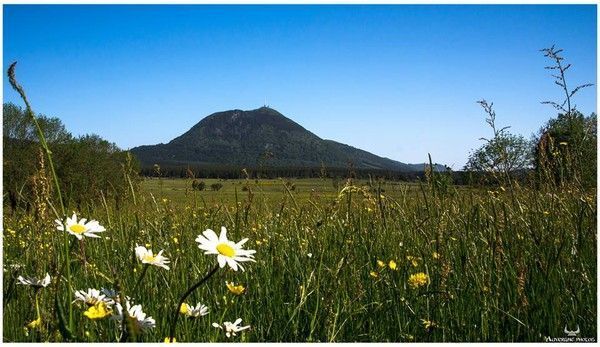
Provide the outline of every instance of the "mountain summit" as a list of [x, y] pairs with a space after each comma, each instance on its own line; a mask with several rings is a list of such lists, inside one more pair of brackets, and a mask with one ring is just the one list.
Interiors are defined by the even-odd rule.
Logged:
[[319, 166], [346, 168], [351, 162], [355, 168], [396, 170], [401, 171], [421, 171], [424, 165], [412, 165], [377, 156], [366, 151], [333, 141], [322, 139], [270, 107], [262, 107], [251, 111], [233, 110], [215, 113], [207, 116], [185, 133], [166, 144], [149, 145], [136, 147], [131, 150], [145, 166], [160, 164], [208, 165], [221, 164], [254, 167], [260, 166], [321, 167]]

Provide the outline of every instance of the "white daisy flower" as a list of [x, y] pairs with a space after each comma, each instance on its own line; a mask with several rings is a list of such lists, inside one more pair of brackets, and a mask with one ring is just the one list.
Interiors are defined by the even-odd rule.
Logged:
[[224, 330], [227, 337], [236, 336], [236, 333], [247, 329], [250, 328], [250, 325], [246, 326], [239, 326], [242, 320], [243, 319], [239, 318], [233, 323], [229, 322], [224, 322], [222, 326], [216, 323], [212, 323], [212, 326], [219, 329]]
[[180, 313], [189, 317], [197, 318], [203, 316], [207, 315], [209, 311], [207, 306], [204, 305], [198, 302], [196, 306], [190, 306], [189, 304], [185, 303], [180, 307]]
[[87, 219], [83, 218], [78, 221], [75, 212], [71, 218], [67, 218], [63, 226], [63, 222], [58, 219], [54, 220], [57, 224], [57, 230], [64, 231], [64, 227], [66, 224], [66, 231], [70, 234], [74, 235], [77, 239], [81, 240], [83, 236], [95, 238], [99, 238], [99, 236], [95, 233], [104, 232], [105, 228], [99, 224], [99, 222], [92, 220], [86, 223]]
[[49, 274], [47, 273], [45, 277], [41, 280], [35, 277], [28, 277], [18, 276], [17, 281], [18, 279], [18, 284], [26, 285], [31, 286], [35, 288], [39, 288], [46, 287], [51, 283], [51, 278]]
[[[131, 306], [130, 302], [127, 300], [125, 304], [127, 312], [128, 325], [130, 329], [133, 329], [134, 334], [138, 334], [156, 326], [155, 320], [151, 317], [147, 317], [145, 313], [142, 310], [142, 306], [138, 304], [138, 305]], [[113, 317], [120, 323], [119, 325], [120, 327], [123, 317], [123, 306], [119, 303], [115, 303], [116, 313]]]
[[235, 271], [237, 271], [238, 267], [244, 272], [244, 269], [239, 262], [251, 261], [255, 261], [253, 254], [257, 252], [254, 250], [246, 250], [242, 249], [242, 245], [248, 241], [248, 237], [243, 239], [237, 243], [235, 243], [227, 239], [226, 234], [227, 231], [225, 227], [221, 227], [221, 232], [219, 238], [214, 231], [210, 229], [205, 230], [202, 235], [198, 235], [195, 241], [199, 243], [198, 247], [201, 249], [206, 251], [205, 254], [216, 254], [219, 265], [222, 269], [227, 264]]
[[93, 288], [88, 288], [87, 292], [83, 290], [79, 290], [74, 292], [75, 297], [74, 303], [79, 301], [89, 306], [93, 306], [100, 302], [104, 302], [106, 305], [110, 306], [114, 304], [114, 300], [108, 297], [102, 293], [98, 290]]
[[145, 264], [148, 264], [164, 268], [169, 271], [169, 266], [165, 265], [170, 262], [167, 257], [162, 256], [163, 250], [161, 250], [158, 254], [154, 255], [151, 249], [147, 249], [143, 246], [136, 245], [135, 251], [136, 255], [141, 262]]

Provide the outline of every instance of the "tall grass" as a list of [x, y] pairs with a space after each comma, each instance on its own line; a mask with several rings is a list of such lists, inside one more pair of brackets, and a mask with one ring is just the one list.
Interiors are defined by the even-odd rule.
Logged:
[[[169, 317], [178, 296], [215, 265], [214, 258], [203, 255], [193, 240], [204, 229], [228, 226], [233, 239], [250, 238], [251, 247], [257, 250], [257, 263], [249, 265], [244, 273], [223, 270], [191, 296], [189, 303], [202, 302], [210, 307], [210, 315], [195, 320], [182, 319], [176, 341], [217, 341], [227, 339], [209, 323], [241, 318], [253, 328], [237, 338], [246, 341], [541, 341], [547, 336], [564, 336], [563, 328], [579, 326], [583, 336], [594, 336], [596, 329], [596, 193], [575, 190], [541, 191], [518, 187], [514, 196], [500, 188], [489, 191], [456, 191], [435, 194], [431, 185], [424, 185], [422, 193], [405, 196], [401, 190], [378, 196], [365, 186], [348, 185], [337, 198], [308, 198], [292, 200], [297, 192], [282, 192], [279, 202], [265, 201], [256, 193], [244, 219], [237, 217], [245, 213], [243, 203], [232, 201], [193, 208], [192, 196], [157, 202], [144, 193], [119, 209], [100, 202], [79, 213], [99, 219], [105, 225], [107, 238], [86, 240], [73, 250], [72, 282], [75, 289], [111, 287], [118, 278], [122, 287], [132, 289], [142, 267], [132, 254], [135, 244], [149, 244], [154, 249], [163, 249], [172, 262], [170, 271], [151, 268], [137, 292], [130, 293], [158, 323], [155, 329], [139, 337], [143, 341], [161, 341], [168, 335]], [[41, 239], [39, 230], [32, 228], [32, 216], [24, 211], [13, 211], [5, 215], [4, 267], [18, 262], [24, 266], [18, 273], [42, 273], [52, 257], [39, 257], [60, 250], [59, 239]], [[4, 341], [56, 341], [62, 339], [56, 330], [50, 293], [41, 292], [43, 327], [25, 336], [23, 325], [34, 318], [34, 299], [26, 289], [14, 286], [4, 308]], [[76, 308], [74, 330], [77, 340], [115, 341], [116, 325], [110, 321], [89, 322]], [[425, 272], [431, 280], [427, 286], [414, 289], [407, 284], [410, 274]], [[224, 281], [240, 282], [249, 290], [240, 297], [228, 292]], [[377, 266], [377, 260], [398, 262], [396, 270]], [[5, 272], [5, 289], [12, 277]], [[424, 320], [434, 323], [426, 329]]]

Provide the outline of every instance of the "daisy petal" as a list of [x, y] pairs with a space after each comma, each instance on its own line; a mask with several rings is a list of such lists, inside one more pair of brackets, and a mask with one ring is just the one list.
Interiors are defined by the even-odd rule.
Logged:
[[225, 256], [219, 254], [217, 257], [218, 262], [220, 267], [223, 268], [227, 262], [226, 257], [223, 257]]

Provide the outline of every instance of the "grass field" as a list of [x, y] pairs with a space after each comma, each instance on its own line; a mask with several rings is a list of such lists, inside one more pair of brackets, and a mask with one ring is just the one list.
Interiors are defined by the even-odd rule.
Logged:
[[[330, 200], [336, 198], [345, 184], [345, 180], [319, 179], [290, 179], [232, 180], [210, 179], [197, 180], [205, 182], [206, 188], [202, 191], [194, 191], [191, 186], [191, 181], [184, 179], [146, 179], [143, 183], [143, 191], [152, 195], [157, 199], [165, 198], [176, 204], [189, 204], [195, 202], [202, 205], [208, 204], [235, 203], [237, 194], [237, 201], [248, 200], [248, 194], [244, 187], [249, 186], [252, 191], [252, 198], [263, 202], [276, 203], [284, 199], [290, 199], [293, 192], [293, 199], [300, 203], [306, 203], [310, 200]], [[399, 197], [405, 194], [411, 194], [420, 191], [417, 183], [395, 182], [382, 182], [382, 189], [389, 197]], [[223, 185], [221, 189], [214, 192], [209, 186], [218, 182]], [[369, 185], [369, 180], [356, 180], [355, 185]]]
[[[144, 180], [141, 191], [117, 208], [107, 201], [76, 212], [82, 217], [98, 220], [106, 229], [101, 239], [69, 237], [71, 291], [118, 287], [156, 321], [156, 326], [129, 338], [141, 341], [163, 341], [169, 334], [169, 323], [179, 297], [218, 263], [214, 255], [204, 255], [194, 240], [208, 227], [218, 232], [225, 225], [230, 240], [250, 239], [243, 247], [256, 250], [255, 263], [245, 262], [245, 273], [227, 268], [221, 268], [185, 302], [194, 305], [199, 302], [209, 307], [208, 315], [197, 318], [180, 318], [175, 337], [180, 342], [231, 340], [210, 324], [239, 319], [252, 327], [230, 339], [245, 341], [543, 341], [546, 336], [564, 336], [563, 327], [579, 325], [583, 336], [596, 336], [596, 192], [541, 192], [518, 188], [513, 196], [504, 188], [492, 191], [470, 189], [439, 191], [431, 185], [387, 183], [378, 188], [368, 187], [366, 180], [334, 188], [331, 180], [293, 180], [294, 190], [285, 189], [283, 180], [223, 181], [221, 191], [185, 192], [190, 180]], [[31, 287], [15, 284], [17, 275], [42, 277], [47, 271], [54, 281], [64, 255], [63, 235], [50, 218], [40, 220], [22, 211], [13, 211], [4, 215], [4, 341], [62, 341], [55, 312], [59, 306], [69, 324], [68, 300], [75, 300], [64, 285], [57, 290], [52, 284], [37, 291], [40, 323], [26, 326], [38, 318], [35, 292]], [[74, 341], [118, 341], [122, 328], [111, 318], [92, 320], [82, 314], [88, 309], [73, 303], [71, 315]], [[151, 265], [146, 271], [133, 252], [137, 243], [170, 258], [169, 270]], [[226, 280], [245, 286], [245, 293], [237, 296], [227, 289]], [[144, 271], [145, 275], [137, 288], [136, 283]]]
[[[287, 190], [282, 180], [227, 180], [220, 191], [210, 191], [211, 180], [206, 180], [208, 191], [191, 191], [189, 180], [156, 179], [143, 181], [140, 191], [125, 197], [118, 206], [112, 201], [94, 201], [77, 212], [78, 216], [96, 220], [106, 229], [101, 238], [77, 238], [57, 229], [50, 212], [40, 218], [22, 210], [4, 212], [4, 286], [3, 341], [64, 341], [59, 331], [70, 323], [74, 341], [118, 341], [124, 328], [108, 315], [102, 319], [91, 320], [83, 314], [89, 308], [77, 303], [70, 305], [75, 290], [117, 288], [157, 322], [155, 327], [137, 333], [128, 325], [129, 340], [161, 342], [169, 335], [169, 323], [181, 295], [217, 265], [217, 258], [200, 250], [195, 238], [209, 227], [217, 232], [225, 225], [230, 240], [250, 239], [243, 248], [256, 250], [255, 261], [243, 263], [246, 271], [233, 271], [227, 266], [220, 268], [185, 301], [192, 306], [201, 303], [209, 307], [208, 315], [195, 318], [180, 316], [175, 335], [177, 342], [240, 341], [544, 341], [546, 337], [563, 337], [565, 326], [572, 330], [579, 325], [582, 337], [596, 337], [596, 255], [596, 191], [541, 191], [524, 188], [470, 189], [438, 189], [435, 184], [406, 184], [391, 182], [369, 186], [367, 181], [340, 182], [336, 190], [331, 180], [292, 180]], [[135, 244], [145, 246], [168, 257], [170, 269], [143, 265], [134, 253]], [[32, 287], [16, 284], [18, 275], [42, 277], [49, 272], [52, 284], [36, 291]], [[240, 317], [249, 328], [229, 338], [211, 323], [233, 322]], [[226, 280], [245, 286], [245, 292], [237, 296], [226, 287]], [[71, 262], [67, 272], [61, 265], [67, 258]], [[63, 280], [56, 286], [58, 273]], [[57, 318], [62, 312], [64, 324]]]

